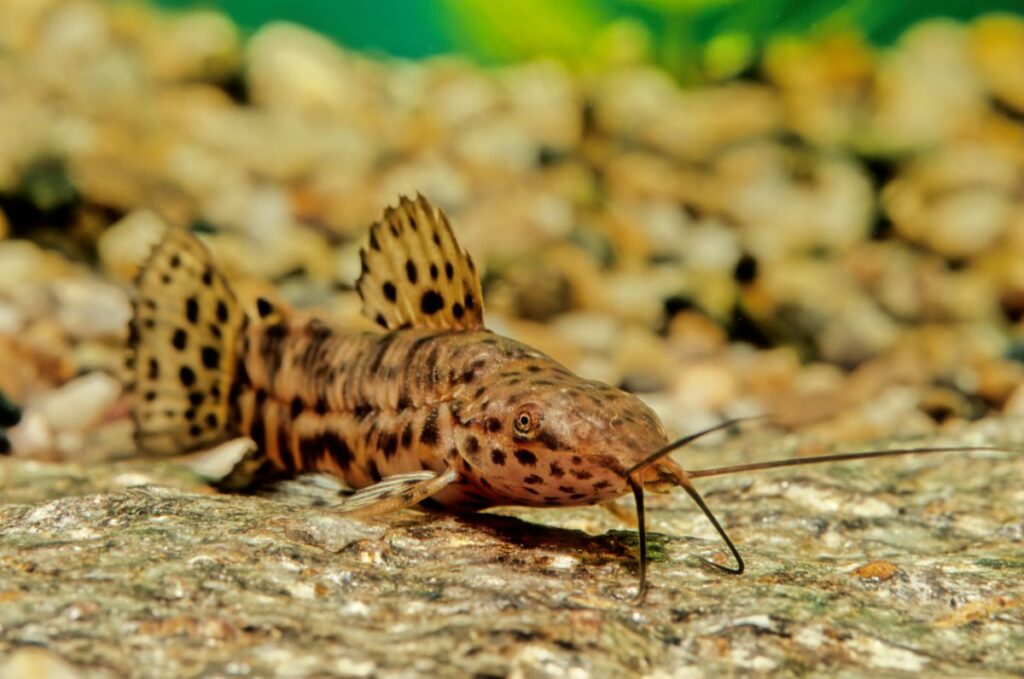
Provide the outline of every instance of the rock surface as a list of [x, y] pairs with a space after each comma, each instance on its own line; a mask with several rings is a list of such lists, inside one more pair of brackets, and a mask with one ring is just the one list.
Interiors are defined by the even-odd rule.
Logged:
[[[640, 606], [631, 601], [636, 586], [635, 535], [599, 509], [515, 510], [463, 518], [407, 512], [362, 523], [336, 516], [290, 490], [265, 497], [217, 495], [182, 466], [134, 460], [83, 467], [6, 459], [0, 469], [0, 676], [30, 676], [45, 669], [57, 676], [626, 676], [715, 676], [752, 671], [860, 675], [926, 672], [931, 676], [1009, 676], [1024, 673], [1024, 529], [1021, 455], [976, 453], [795, 469], [701, 481], [699, 486], [746, 556], [749, 570], [742, 576], [723, 575], [701, 561], [725, 559], [719, 543], [682, 493], [649, 498], [653, 588]], [[782, 455], [794, 441], [756, 432], [685, 457], [693, 468]], [[1024, 429], [1017, 423], [989, 419], [945, 444], [993, 441], [1020, 448]]]

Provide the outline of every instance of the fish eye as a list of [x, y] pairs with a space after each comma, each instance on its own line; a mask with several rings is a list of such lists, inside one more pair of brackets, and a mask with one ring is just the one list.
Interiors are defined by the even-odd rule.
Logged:
[[517, 433], [524, 436], [532, 433], [538, 429], [541, 423], [542, 415], [536, 406], [531, 404], [524, 406], [517, 410], [513, 420], [513, 427]]

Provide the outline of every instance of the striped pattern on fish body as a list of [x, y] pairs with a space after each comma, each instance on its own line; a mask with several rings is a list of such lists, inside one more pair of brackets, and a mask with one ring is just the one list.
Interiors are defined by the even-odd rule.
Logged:
[[[360, 333], [280, 312], [262, 299], [255, 314], [245, 315], [204, 247], [190, 234], [170, 231], [142, 271], [132, 333], [137, 436], [140, 447], [155, 453], [174, 453], [207, 446], [243, 434], [255, 441], [261, 463], [283, 472], [327, 471], [356, 488], [379, 488], [353, 497], [352, 508], [392, 509], [419, 501], [424, 506], [464, 512], [501, 504], [553, 506], [606, 502], [630, 491], [624, 470], [668, 441], [655, 415], [637, 398], [601, 383], [584, 380], [539, 351], [484, 329], [479, 280], [471, 258], [459, 247], [444, 215], [422, 199], [405, 200], [370, 229], [358, 286], [367, 316], [386, 329], [384, 334]], [[646, 483], [670, 484], [684, 472], [668, 459], [643, 472]]]

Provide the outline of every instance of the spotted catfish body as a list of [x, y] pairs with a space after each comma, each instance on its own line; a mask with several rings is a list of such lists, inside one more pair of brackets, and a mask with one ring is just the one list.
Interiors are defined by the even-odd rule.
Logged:
[[[384, 328], [382, 333], [355, 332], [280, 311], [262, 299], [252, 313], [244, 313], [204, 247], [192, 235], [172, 230], [155, 250], [141, 275], [132, 330], [136, 432], [140, 448], [156, 453], [184, 452], [243, 435], [255, 441], [257, 452], [235, 472], [272, 469], [281, 472], [330, 472], [360, 491], [341, 508], [370, 514], [413, 504], [466, 512], [494, 505], [560, 506], [607, 502], [630, 491], [624, 471], [667, 442], [662, 426], [646, 405], [629, 394], [600, 383], [581, 379], [545, 354], [485, 329], [479, 280], [471, 259], [458, 245], [444, 215], [421, 197], [387, 210], [382, 221], [370, 228], [358, 286], [366, 315]], [[645, 482], [674, 484], [684, 472], [667, 459], [644, 471]]]

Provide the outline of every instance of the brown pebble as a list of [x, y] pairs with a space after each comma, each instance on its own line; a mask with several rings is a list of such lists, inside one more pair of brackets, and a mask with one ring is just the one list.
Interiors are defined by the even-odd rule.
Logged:
[[872, 561], [857, 568], [852, 572], [858, 577], [864, 579], [871, 579], [881, 581], [886, 581], [892, 578], [898, 572], [899, 568], [896, 564], [886, 561]]

